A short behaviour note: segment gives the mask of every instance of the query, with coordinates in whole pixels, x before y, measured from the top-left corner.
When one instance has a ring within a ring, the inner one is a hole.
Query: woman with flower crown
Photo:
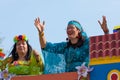
[[[8,57],[4,59],[4,60],[0,62],[1,66],[0,64],[0,68],[2,71],[6,69],[7,68],[9,73],[17,75],[36,75],[43,74],[44,66],[43,62],[42,57],[37,51],[32,49],[32,48],[28,42],[28,37],[27,39],[26,35],[17,35],[19,36],[15,36],[14,39],[15,45],[14,43],[13,48],[12,50],[8,56]]]

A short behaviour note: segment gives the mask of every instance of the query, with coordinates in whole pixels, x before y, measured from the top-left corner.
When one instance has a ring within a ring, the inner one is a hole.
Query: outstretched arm
[[[98,19],[98,22],[100,25],[104,33],[105,34],[109,34],[109,30],[107,26],[106,16],[102,16],[102,20],[103,18],[102,24]]]
[[[41,48],[45,48],[46,46],[46,40],[44,34],[44,30],[45,24],[44,20],[43,23],[40,23],[40,21],[39,17],[35,19],[34,24],[36,27],[39,33],[39,39],[41,47]]]

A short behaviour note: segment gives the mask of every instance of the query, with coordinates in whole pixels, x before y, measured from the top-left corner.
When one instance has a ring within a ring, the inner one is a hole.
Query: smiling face
[[[21,56],[25,56],[27,54],[28,48],[27,42],[23,40],[21,40],[17,42],[16,45],[16,53],[17,51],[19,58]]]
[[[68,25],[67,30],[67,34],[69,39],[72,40],[70,39],[75,39],[78,35],[79,32],[80,34],[80,30],[78,29],[73,25]]]

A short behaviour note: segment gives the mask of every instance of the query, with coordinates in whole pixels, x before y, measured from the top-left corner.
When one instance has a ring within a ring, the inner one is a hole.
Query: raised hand
[[[45,22],[44,20],[42,24],[40,21],[40,18],[39,17],[35,19],[34,24],[39,32],[40,33],[44,31],[45,23]]]
[[[98,19],[98,22],[100,25],[105,34],[108,34],[109,32],[109,30],[107,26],[106,16],[102,16],[103,19],[102,24]]]

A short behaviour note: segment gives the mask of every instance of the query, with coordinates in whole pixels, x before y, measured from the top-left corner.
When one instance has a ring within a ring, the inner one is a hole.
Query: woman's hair
[[[78,33],[77,39],[78,37],[78,42],[76,44],[72,44],[70,40],[67,38],[66,37],[67,43],[67,47],[71,47],[70,46],[74,48],[82,46],[84,41],[85,41],[84,35],[83,37],[81,33]]]
[[[13,46],[13,48],[9,55],[8,54],[8,58],[10,56],[12,56],[12,60],[13,58],[12,62],[16,60],[18,60],[19,57],[17,52],[16,51],[16,44],[17,44],[16,42]],[[30,59],[32,48],[28,42],[29,41],[26,41],[28,50],[26,56],[25,55],[25,60],[30,60]]]

